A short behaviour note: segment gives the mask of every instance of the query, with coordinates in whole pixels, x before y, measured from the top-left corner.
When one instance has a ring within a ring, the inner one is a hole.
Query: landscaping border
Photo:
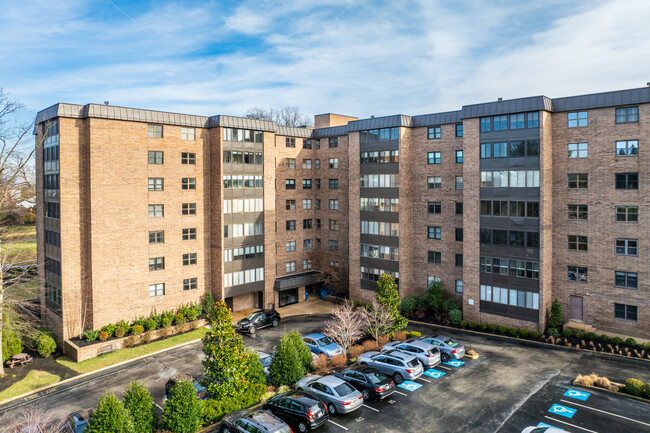
[[[606,392],[615,395],[633,399],[650,405],[650,399],[645,398],[632,395],[624,392],[620,392],[612,391],[608,389],[595,386],[580,385],[572,383],[572,386],[585,388],[594,390],[598,390]],[[617,386],[621,389],[625,389],[625,384],[613,382],[610,383]]]
[[[631,357],[610,353],[583,349],[552,344],[540,341],[513,337],[502,335],[465,329],[443,325],[424,322],[409,319],[409,324],[415,324],[423,326],[434,327],[440,328],[477,335],[489,337],[504,341],[516,342],[523,345],[529,345],[553,348],[558,350],[577,351],[607,357],[616,357],[622,359],[637,361],[642,361],[650,364],[650,359]]]

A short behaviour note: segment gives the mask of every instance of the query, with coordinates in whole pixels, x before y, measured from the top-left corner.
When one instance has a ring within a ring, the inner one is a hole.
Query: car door
[[[392,370],[387,362],[387,358],[385,356],[379,355],[374,358],[373,359],[373,367],[382,372],[387,374],[392,375]]]
[[[407,345],[409,349],[409,353],[412,355],[421,362],[423,363],[425,362],[424,357],[425,357],[424,350],[415,346]],[[428,359],[426,362],[428,363]]]
[[[289,400],[290,404],[290,409],[289,407],[291,423],[298,424],[300,420],[305,419],[305,410],[303,406],[298,402],[293,400]]]
[[[357,389],[360,390],[362,386],[362,381],[359,376],[359,373],[353,371],[349,371],[344,374],[345,377],[350,384]]]

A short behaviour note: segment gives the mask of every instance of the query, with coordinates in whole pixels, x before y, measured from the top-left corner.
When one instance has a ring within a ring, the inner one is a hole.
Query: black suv
[[[292,431],[287,424],[270,413],[263,410],[242,410],[228,415],[224,420],[220,431],[223,433],[248,433],[252,432],[259,433],[291,433]]]
[[[241,332],[247,332],[253,335],[259,329],[270,326],[277,327],[281,319],[280,315],[276,310],[272,309],[270,310],[261,310],[251,313],[245,318],[237,322],[236,329]]]
[[[292,391],[274,396],[268,402],[264,404],[263,408],[271,412],[294,428],[299,432],[303,433],[320,426],[328,420],[329,416],[326,406],[319,400],[315,399],[301,391]]]
[[[360,392],[362,393],[364,400],[375,399],[382,399],[392,394],[395,390],[395,384],[392,379],[372,368],[363,366],[355,366],[341,373],[334,373],[335,376],[346,381]]]

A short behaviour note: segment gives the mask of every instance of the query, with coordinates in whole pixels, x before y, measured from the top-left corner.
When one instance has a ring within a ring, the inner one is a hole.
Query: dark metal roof
[[[623,90],[584,95],[552,99],[552,111],[557,112],[585,109],[590,109],[645,103],[650,103],[650,87]]]
[[[552,104],[550,99],[544,96],[530,97],[508,100],[462,106],[461,114],[462,118],[472,118],[522,112],[545,110],[552,111]]]
[[[313,138],[332,137],[340,136],[348,134],[349,129],[347,125],[343,125],[341,126],[337,126],[324,128],[314,129],[312,136]]]
[[[209,117],[209,127],[214,127],[219,126],[224,127],[244,129],[248,129],[272,132],[276,132],[276,126],[274,122],[270,121],[240,117],[221,115]]]
[[[448,124],[453,124],[462,122],[461,112],[460,110],[454,111],[431,114],[420,115],[412,117],[412,126],[417,127],[437,125]]]
[[[275,125],[276,131],[275,129],[277,135],[294,137],[311,138],[312,127],[295,127],[281,126]]]
[[[313,271],[308,271],[290,275],[276,278],[274,288],[276,291],[280,291],[294,288],[314,283],[319,281],[319,277],[322,272],[315,270],[311,270]]]
[[[412,127],[412,120],[411,116],[405,115],[391,115],[393,116],[388,116],[352,121],[348,123],[348,131],[356,131],[403,126],[404,127]]]

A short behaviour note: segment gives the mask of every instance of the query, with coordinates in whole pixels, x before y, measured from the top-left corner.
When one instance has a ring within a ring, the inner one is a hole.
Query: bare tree
[[[25,408],[16,412],[12,412],[11,415],[7,412],[4,416],[0,417],[0,426],[2,426],[0,433],[11,432],[10,433],[27,431],[31,432],[36,431],[28,428],[38,425],[44,433],[61,433],[65,431],[65,421],[56,419],[52,416],[51,412],[47,412],[34,407],[29,408]]]
[[[286,107],[279,109],[259,107],[253,107],[246,111],[246,117],[253,119],[272,121],[278,125],[295,127],[312,125],[312,121],[310,117],[302,113],[298,107]]]
[[[335,308],[332,314],[333,317],[325,323],[323,334],[329,337],[342,347],[344,354],[348,352],[353,342],[362,337],[363,332],[367,325],[365,314],[361,310],[356,308],[349,302],[345,302]]]
[[[386,334],[390,329],[393,324],[393,320],[389,310],[384,305],[380,304],[375,300],[373,299],[371,308],[365,310],[366,320],[368,326],[366,330],[377,342],[380,337]]]

